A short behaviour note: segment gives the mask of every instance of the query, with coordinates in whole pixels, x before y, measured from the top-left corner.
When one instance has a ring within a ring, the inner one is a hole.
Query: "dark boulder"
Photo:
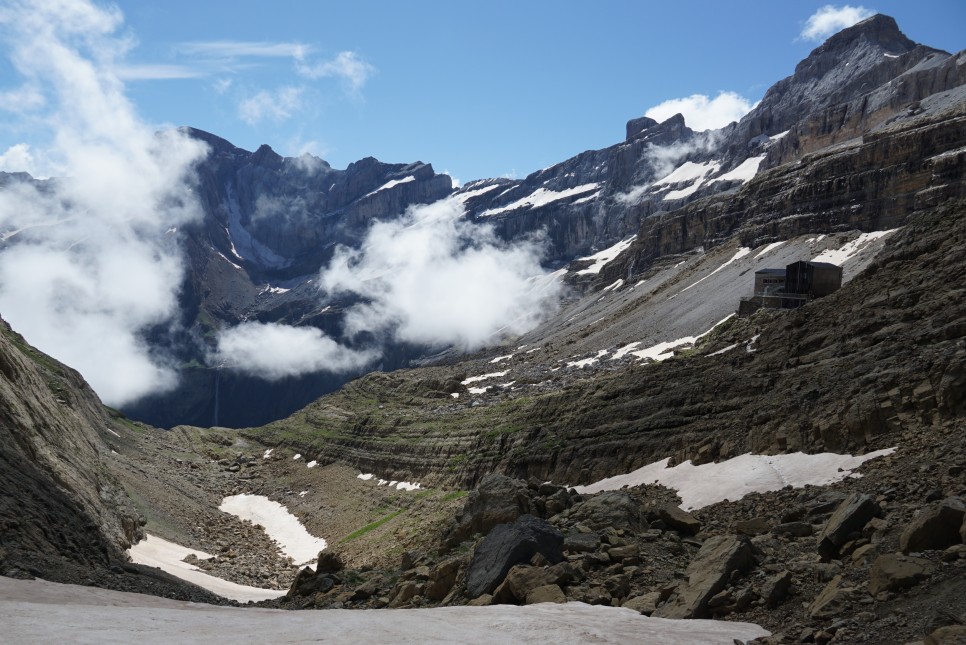
[[[471,598],[475,598],[485,593],[491,593],[504,578],[514,565],[528,563],[535,554],[539,553],[550,563],[554,564],[563,561],[563,534],[545,521],[530,515],[523,515],[511,524],[502,524],[491,530],[488,534],[477,546],[467,571],[466,581],[467,595]]]
[[[866,494],[854,493],[846,498],[836,509],[819,535],[817,542],[819,554],[826,560],[836,558],[839,553],[839,549],[849,541],[854,534],[860,534],[867,522],[880,513],[880,509],[872,497]]]
[[[448,540],[449,544],[456,544],[470,536],[479,533],[485,534],[497,525],[512,522],[520,516],[531,512],[531,502],[527,486],[524,482],[510,478],[502,474],[492,473],[483,477],[478,487],[469,494],[457,522],[457,526],[449,533]]]
[[[951,497],[940,502],[929,506],[907,526],[900,536],[900,548],[905,553],[930,549],[944,549],[962,541],[961,531],[966,515],[966,506],[959,497]]]

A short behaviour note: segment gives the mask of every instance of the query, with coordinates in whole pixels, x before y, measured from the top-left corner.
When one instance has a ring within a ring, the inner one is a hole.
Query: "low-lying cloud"
[[[801,40],[816,41],[822,41],[834,34],[874,15],[874,11],[861,6],[854,7],[849,5],[844,5],[839,7],[829,4],[818,9],[807,21],[799,36]]]
[[[360,251],[340,247],[329,266],[320,274],[320,287],[329,294],[352,293],[367,300],[346,312],[346,331],[350,336],[367,332],[401,341],[439,347],[452,345],[468,351],[498,341],[504,336],[524,333],[540,322],[555,307],[561,286],[557,281],[547,284],[546,271],[539,265],[544,246],[535,240],[507,243],[499,239],[491,225],[477,224],[465,219],[462,204],[453,197],[427,205],[411,207],[399,220],[373,223]]]
[[[619,202],[626,204],[637,204],[650,189],[653,183],[667,176],[692,154],[710,152],[718,145],[721,136],[713,130],[695,134],[691,139],[665,146],[649,144],[644,153],[644,158],[650,167],[652,180],[644,184],[636,186],[626,192],[616,194],[615,199]]]
[[[722,91],[713,99],[705,95],[695,94],[687,97],[667,100],[647,110],[644,115],[660,122],[679,113],[684,116],[686,125],[695,131],[719,129],[734,121],[738,121],[754,107],[753,103],[736,93],[729,91]]]
[[[167,324],[177,310],[177,295],[183,273],[180,249],[173,229],[201,215],[192,190],[194,164],[206,155],[205,145],[171,128],[161,133],[140,119],[126,96],[118,72],[131,41],[120,34],[123,19],[118,9],[103,9],[85,1],[8,1],[0,11],[0,36],[14,68],[36,99],[13,115],[20,123],[48,123],[50,137],[39,146],[14,145],[2,155],[5,167],[42,158],[48,166],[40,172],[62,178],[45,182],[6,185],[0,195],[0,312],[27,340],[60,360],[80,370],[107,404],[121,405],[176,385],[175,372],[165,359],[153,353],[142,337],[151,326]]]
[[[378,352],[367,350],[354,350],[341,345],[316,328],[291,326],[273,323],[248,322],[220,332],[218,336],[217,349],[211,358],[213,362],[229,369],[271,381],[318,372],[346,373],[360,369],[378,358]]]

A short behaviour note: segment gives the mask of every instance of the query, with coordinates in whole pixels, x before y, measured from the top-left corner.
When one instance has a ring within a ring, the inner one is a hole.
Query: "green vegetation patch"
[[[380,527],[402,513],[404,509],[399,509],[351,533],[340,541],[340,544],[350,542]]]

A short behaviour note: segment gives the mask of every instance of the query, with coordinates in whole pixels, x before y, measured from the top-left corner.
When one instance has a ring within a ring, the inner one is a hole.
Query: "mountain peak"
[[[902,33],[895,19],[890,16],[882,14],[876,14],[831,36],[825,43],[813,52],[814,54],[824,50],[837,50],[843,48],[849,48],[855,44],[864,42],[878,46],[892,53],[901,53],[914,48],[917,44]]]

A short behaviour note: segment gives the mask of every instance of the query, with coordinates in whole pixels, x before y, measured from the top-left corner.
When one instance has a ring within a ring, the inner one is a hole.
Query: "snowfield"
[[[589,485],[575,487],[579,493],[595,493],[607,490],[617,490],[623,487],[657,483],[676,490],[682,500],[681,509],[694,510],[725,500],[735,501],[750,493],[775,491],[790,485],[796,488],[808,485],[827,485],[855,475],[850,472],[866,461],[894,453],[895,447],[858,456],[824,453],[811,455],[800,452],[770,456],[746,454],[725,461],[694,466],[690,459],[672,468],[667,468],[669,457],[653,463],[627,474],[610,477]]]
[[[222,607],[175,601],[151,596],[35,580],[27,581],[0,577],[0,618],[6,642],[85,643],[233,643],[291,643],[323,640],[334,643],[411,644],[461,643],[466,644],[499,643],[574,645],[585,644],[661,643],[667,645],[732,644],[735,639],[745,641],[770,634],[767,630],[751,623],[705,620],[675,620],[646,617],[630,609],[587,605],[583,603],[543,604],[526,606],[450,607],[427,609],[296,611]]]
[[[295,563],[300,565],[314,562],[320,552],[328,546],[325,540],[311,535],[302,524],[284,505],[259,495],[242,494],[224,498],[218,509],[263,527],[267,535],[278,543],[283,554],[292,558]]]
[[[275,598],[285,595],[285,590],[262,589],[238,584],[207,574],[195,566],[184,562],[184,558],[192,554],[201,559],[209,559],[215,556],[198,550],[190,549],[147,533],[145,539],[132,547],[128,553],[134,563],[158,568],[174,576],[208,590],[218,595],[241,602],[258,601]]]

